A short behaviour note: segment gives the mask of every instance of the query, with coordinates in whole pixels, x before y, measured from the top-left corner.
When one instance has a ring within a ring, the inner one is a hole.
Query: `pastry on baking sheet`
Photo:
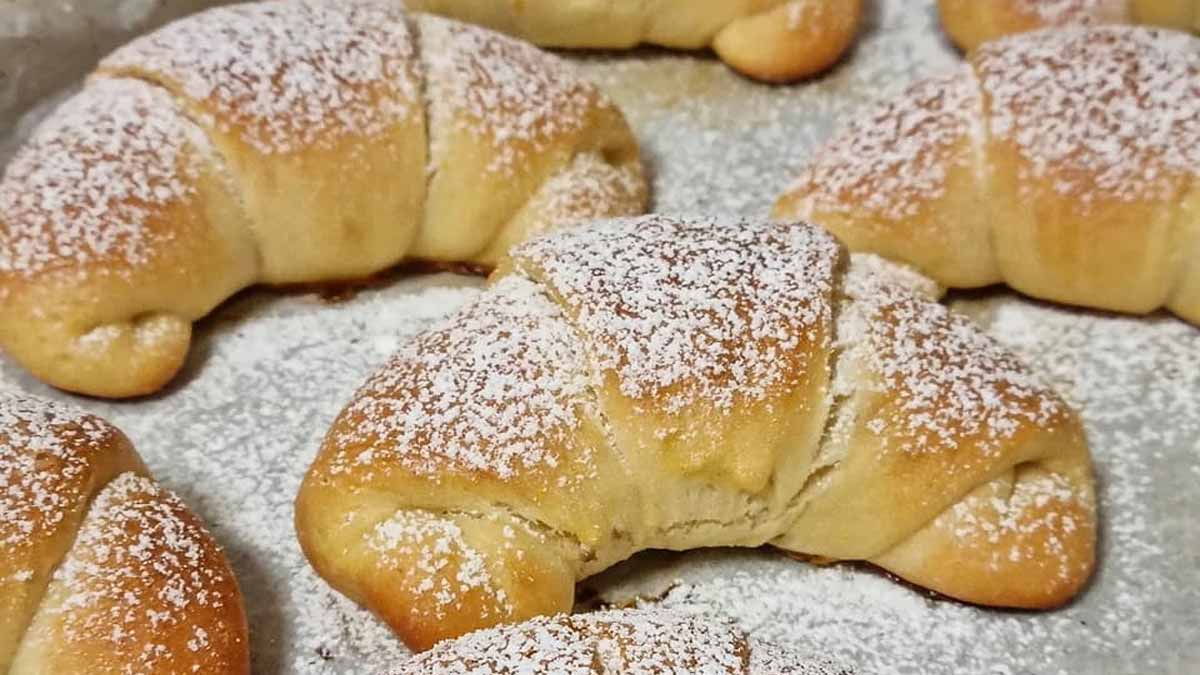
[[[1184,30],[1200,30],[1200,1],[1194,0],[938,0],[942,26],[957,46],[969,51],[988,41],[1009,35],[1047,27],[1059,27],[1078,24],[1140,23]]]
[[[869,251],[911,265],[948,287],[978,287],[1002,282],[1037,298],[1141,315],[1164,307],[1193,323],[1200,323],[1200,40],[1185,33],[1139,27],[1113,26],[1046,30],[1010,37],[983,46],[957,71],[919,81],[898,96],[871,108],[816,154],[774,207],[779,219],[806,218],[825,226],[855,251]]]
[[[222,552],[202,524],[179,499],[152,480],[127,438],[104,420],[66,406],[12,393],[0,393],[0,578],[0,672],[18,674],[91,675],[124,675],[134,673],[195,673],[199,675],[232,675],[250,672],[247,629],[240,591]]]
[[[104,59],[83,90],[50,115],[11,162],[0,185],[0,347],[39,378],[63,389],[104,397],[129,397],[157,392],[178,372],[190,348],[192,324],[237,291],[252,285],[330,282],[361,278],[411,258],[494,265],[510,245],[555,222],[642,212],[647,195],[636,143],[619,109],[559,59],[506,36],[440,18],[406,13],[394,3],[278,0],[219,8],[188,17],[135,40]]]
[[[1070,601],[1092,574],[1096,533],[1093,477],[1086,439],[1074,411],[968,319],[951,313],[876,259],[850,260],[834,237],[811,225],[646,216],[558,231],[518,246],[485,293],[405,346],[361,387],[331,428],[296,500],[296,523],[302,547],[317,571],[340,591],[376,612],[416,649],[481,628],[571,610],[576,582],[643,550],[772,544],[789,552],[837,560],[867,560],[916,584],[971,603],[1045,609]]]
[[[550,675],[650,675],[654,674],[755,675],[851,675],[851,671],[830,661],[753,639],[731,624],[714,619],[654,608],[644,608],[536,618],[523,623],[483,630],[440,644],[387,675]]]
[[[863,19],[864,9],[862,0],[642,0],[406,0],[409,8],[437,13],[501,30],[549,47],[625,49],[644,43],[684,49],[712,48],[727,64],[750,77],[770,81],[790,81],[817,74],[834,64],[852,45]]]

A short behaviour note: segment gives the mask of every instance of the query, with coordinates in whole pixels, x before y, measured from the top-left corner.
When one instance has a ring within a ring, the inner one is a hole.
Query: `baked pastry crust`
[[[138,38],[103,60],[83,90],[50,116],[13,160],[0,184],[0,346],[38,378],[63,389],[104,397],[130,397],[156,392],[178,372],[189,351],[192,324],[236,292],[254,284],[318,283],[362,278],[410,258],[495,265],[509,245],[551,225],[592,217],[639,213],[647,196],[636,143],[618,108],[558,59],[511,38],[427,15],[408,14],[393,3],[278,0],[210,9]]]
[[[179,499],[153,482],[125,435],[102,420],[65,406],[23,396],[0,393],[0,540],[5,553],[0,559],[0,671],[17,675],[38,673],[115,675],[165,673],[233,674],[250,672],[246,618],[236,580],[217,544],[201,523]]]
[[[1200,4],[1194,0],[938,0],[942,26],[958,47],[970,52],[986,42],[1010,35],[1043,28],[1085,24],[1139,23],[1181,30],[1200,30]]]
[[[749,77],[772,82],[790,81],[818,74],[836,63],[853,43],[863,19],[864,10],[862,0],[720,0],[698,3],[688,0],[578,0],[566,3],[559,0],[408,0],[409,7],[488,26],[547,47],[625,49],[644,43],[682,49],[712,48],[727,64]]]
[[[1192,323],[1200,323],[1200,82],[1200,38],[1161,29],[1113,26],[1039,31],[1003,39],[983,46],[959,70],[922,81],[864,114],[821,151],[775,204],[777,219],[807,218],[826,226],[853,250],[871,252],[911,265],[949,287],[976,287],[1002,282],[1037,298],[1129,313],[1147,313],[1165,307]]]
[[[690,220],[654,216],[591,225],[538,238],[517,247],[488,290],[446,321],[416,338],[365,383],[334,423],[298,495],[295,518],[302,547],[317,571],[335,587],[381,616],[416,650],[478,628],[571,610],[576,582],[643,550],[772,544],[797,554],[873,562],[911,581],[970,602],[1040,609],[1066,603],[1086,582],[1094,565],[1095,521],[1092,468],[1080,423],[1068,406],[972,324],[913,289],[876,258],[849,263],[841,245],[819,228],[801,224]]]

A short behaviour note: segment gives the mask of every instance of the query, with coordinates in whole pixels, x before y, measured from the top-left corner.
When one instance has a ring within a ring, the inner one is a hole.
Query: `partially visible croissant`
[[[832,663],[751,638],[729,623],[667,610],[649,608],[536,618],[524,623],[478,631],[455,640],[445,642],[405,663],[390,675],[597,675],[850,675],[850,671]]]
[[[819,152],[774,207],[778,219],[806,218],[825,226],[856,251],[868,251],[911,265],[949,287],[976,287],[1002,282],[1038,298],[1122,312],[1147,313],[1163,307],[1194,323],[1200,323],[1200,39],[1166,30],[1116,26],[1038,31],[985,44],[961,69],[916,83],[899,96],[868,111]]]
[[[213,9],[184,19],[136,40],[105,59],[82,91],[49,117],[10,165],[0,186],[0,346],[39,378],[64,389],[100,396],[125,397],[155,392],[176,374],[189,350],[192,323],[239,290],[254,284],[328,282],[364,277],[409,258],[494,265],[508,246],[555,221],[641,212],[647,196],[637,146],[621,114],[602,94],[554,57],[503,35],[429,16],[407,14],[394,3],[326,0],[281,0]]]
[[[0,673],[15,675],[151,675],[166,673],[225,675],[250,672],[246,622],[237,583],[224,557],[199,520],[176,497],[155,484],[125,436],[101,419],[64,406],[24,396],[0,393],[0,578]]]
[[[301,544],[316,570],[339,590],[378,613],[415,649],[483,627],[571,610],[576,582],[642,550],[773,544],[788,551],[833,559],[868,560],[910,581],[969,602],[1040,609],[1064,603],[1079,590],[1092,571],[1095,539],[1093,479],[1084,435],[1074,412],[972,324],[869,266],[850,265],[835,239],[812,226],[672,219],[654,216],[560,231],[518,246],[492,286],[464,309],[410,343],[363,386],[335,422],[298,495],[296,517]]]
[[[939,0],[939,9],[943,27],[955,43],[964,50],[971,51],[986,42],[1009,35],[1049,27],[1060,27],[1077,24],[1138,23],[1183,30],[1200,30],[1200,1],[1196,0]]]
[[[549,47],[629,49],[642,42],[682,49],[712,48],[728,65],[753,78],[770,81],[791,81],[816,74],[832,66],[849,48],[857,34],[863,18],[863,0],[653,0],[405,0],[410,8],[437,13],[497,29]]]

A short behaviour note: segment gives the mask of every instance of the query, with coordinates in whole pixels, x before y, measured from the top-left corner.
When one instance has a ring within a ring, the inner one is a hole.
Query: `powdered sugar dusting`
[[[175,22],[122,48],[101,62],[101,69],[154,73],[181,87],[184,94],[215,112],[217,127],[237,134],[262,154],[284,154],[312,147],[327,147],[348,136],[369,137],[380,135],[412,113],[412,106],[419,105],[419,76],[414,69],[415,47],[403,9],[396,3],[319,0],[291,0],[243,4],[215,9]]]
[[[1067,554],[1064,542],[1079,528],[1087,526],[1070,515],[1071,511],[1091,502],[1090,495],[1081,495],[1066,478],[1058,474],[1024,475],[1018,474],[1010,492],[971,494],[935,519],[933,525],[950,533],[962,547],[989,551],[991,568],[997,569],[1006,564],[1033,560],[1056,565],[1059,578],[1068,579],[1078,575],[1080,571],[1071,567],[1072,557]],[[1090,566],[1091,560],[1075,560],[1075,565]]]
[[[1180,182],[1200,174],[1200,41],[1184,33],[1135,27],[1097,27],[1035,32],[1002,40],[981,48],[975,60],[978,73],[989,101],[991,136],[1012,143],[1026,163],[1019,175],[1026,181],[1049,181],[1057,193],[1079,199],[1086,207],[1099,200],[1131,201],[1172,198],[1180,188]]]
[[[90,84],[83,93],[68,100],[41,126],[9,165],[0,188],[0,279],[7,275],[27,278],[49,271],[86,267],[108,273],[148,262],[173,236],[168,228],[150,228],[149,221],[170,205],[184,206],[196,192],[192,184],[197,171],[185,148],[207,148],[203,135],[184,118],[170,96],[136,80],[99,80]]]
[[[953,451],[964,437],[978,443],[984,453],[996,452],[1019,429],[1030,424],[1043,427],[1065,423],[1070,414],[1065,404],[1013,356],[963,316],[950,312],[942,305],[920,299],[906,288],[889,283],[889,278],[867,273],[848,274],[845,292],[854,300],[839,325],[839,340],[848,350],[864,344],[861,352],[897,399],[897,409],[889,414],[882,411],[863,422],[867,428],[894,441],[898,431],[902,432],[901,447],[891,449],[916,453]]]
[[[558,309],[533,283],[518,277],[505,278],[454,317],[409,343],[366,383],[344,415],[351,423],[339,426],[330,442],[339,450],[331,469],[337,473],[352,466],[375,467],[397,461],[405,470],[427,476],[482,472],[502,479],[558,465],[565,452],[574,457],[572,435],[588,395],[586,363],[577,349],[575,336]],[[382,453],[376,448],[396,448]]]
[[[748,639],[742,631],[725,622],[659,609],[635,609],[570,616],[541,617],[516,625],[483,630],[439,645],[392,673],[398,675],[436,672],[445,675],[543,673],[562,675],[592,675],[598,673],[681,675],[832,675],[849,672],[829,662]]]
[[[69,643],[103,645],[103,663],[95,664],[97,669],[139,675],[165,672],[180,665],[207,661],[212,668],[231,665],[226,654],[240,629],[213,615],[237,600],[228,590],[230,581],[220,556],[207,534],[187,513],[184,505],[149,479],[125,473],[112,481],[97,497],[68,557],[55,572],[50,593],[66,594],[46,617],[59,620],[57,633]],[[173,650],[171,636],[186,635],[187,656]],[[33,640],[53,639],[49,633],[33,633]]]
[[[771,225],[760,222],[695,220],[651,216],[600,223],[534,240],[514,249],[512,258],[549,284],[586,335],[587,350],[601,374],[614,373],[624,395],[676,413],[701,401],[725,412],[741,402],[761,401],[775,387],[795,384],[781,379],[804,369],[781,368],[779,364],[807,352],[812,335],[821,335],[831,322],[830,298],[834,271],[840,255],[837,243],[824,231],[806,225]]]
[[[948,170],[967,163],[971,154],[961,152],[962,145],[970,142],[981,108],[977,84],[969,68],[963,66],[949,73],[923,80],[861,114],[828,145],[816,154],[813,161],[787,190],[807,197],[806,211],[796,215],[809,217],[818,212],[853,213],[857,215],[868,212],[886,220],[900,220],[918,215],[923,204],[941,197],[947,189]]]
[[[1015,0],[1014,4],[1017,10],[1026,15],[1035,17],[1045,24],[1059,25],[1103,19],[1115,19],[1125,16],[1129,0]]]
[[[526,43],[486,30],[427,15],[416,15],[427,74],[428,97],[431,102],[431,126],[432,156],[436,162],[441,156],[439,129],[446,127],[466,133],[492,146],[493,155],[486,169],[505,174],[517,173],[525,159],[548,149],[552,140],[582,128],[598,93],[594,86],[579,78],[567,63]]]
[[[1081,668],[1111,673],[1191,673],[1197,655],[1192,626],[1185,621],[1200,601],[1192,564],[1197,532],[1192,517],[1200,450],[1200,331],[1176,319],[1109,316],[1036,303],[1008,294],[954,301],[954,308],[973,313],[997,340],[1018,352],[1036,372],[1045,374],[1081,412],[1094,456],[1100,509],[1100,562],[1095,579],[1076,602],[1066,608],[1046,613],[1011,613],[980,609],[928,596],[877,574],[850,566],[812,567],[766,552],[699,552],[669,559],[634,561],[600,584],[604,598],[620,603],[634,594],[656,594],[674,583],[663,604],[674,610],[733,617],[755,637],[785,644],[800,643],[879,675],[983,673],[1075,673]],[[1071,499],[1062,485],[1052,478],[1031,482],[1006,510]],[[958,523],[963,537],[1004,535],[977,522]],[[1027,530],[1031,536],[1050,522],[1037,520]]]
[[[972,305],[996,305],[994,332],[1082,409],[1100,480],[1102,552],[1097,576],[1087,591],[1065,611],[1015,614],[935,601],[890,580],[847,566],[814,568],[771,552],[698,551],[679,556],[646,555],[615,571],[632,584],[683,579],[693,592],[675,597],[674,607],[734,617],[751,634],[806,651],[835,655],[867,674],[906,675],[1110,673],[1190,675],[1199,659],[1193,618],[1200,601],[1195,513],[1200,509],[1200,426],[1200,332],[1178,320],[1119,318],[1046,306],[998,290]],[[403,664],[410,654],[382,623],[319,580],[303,557],[290,522],[297,486],[334,418],[364,379],[410,339],[478,294],[470,278],[441,275],[405,279],[332,306],[309,296],[253,290],[237,298],[196,329],[197,355],[177,387],[135,405],[95,401],[86,404],[131,435],[159,478],[181,491],[227,544],[251,612],[256,671],[311,675],[381,673]],[[634,125],[651,167],[656,211],[761,216],[832,129],[884,89],[959,64],[961,57],[940,37],[935,3],[928,0],[878,0],[848,61],[826,76],[798,86],[768,87],[745,80],[711,57],[661,51],[567,56],[611,92]],[[18,388],[64,399],[0,358],[0,389]]]
[[[427,621],[445,619],[448,614],[462,610],[462,599],[472,592],[481,593],[490,600],[490,604],[480,604],[480,618],[497,622],[511,616],[512,610],[505,591],[494,584],[483,555],[467,542],[460,527],[450,520],[419,512],[400,511],[390,519],[379,524],[365,535],[367,546],[404,577],[418,577],[420,583],[408,583],[407,579],[398,580],[402,587],[416,588],[423,601],[410,604],[409,609]]]
[[[104,422],[75,408],[15,394],[0,392],[0,546],[12,553],[52,534],[70,513],[84,506],[89,496],[86,492],[91,464],[91,456],[113,440],[116,431]],[[45,466],[55,466],[54,471],[46,470]]]

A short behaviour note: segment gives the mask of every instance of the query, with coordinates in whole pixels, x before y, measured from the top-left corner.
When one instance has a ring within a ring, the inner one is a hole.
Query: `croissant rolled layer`
[[[102,420],[72,408],[24,396],[0,393],[0,549],[0,671],[14,674],[109,675],[182,672],[215,675],[250,673],[247,627],[240,591],[222,552],[204,526],[178,498],[154,482],[124,434]]]
[[[211,9],[137,39],[105,58],[82,91],[49,116],[14,159],[0,184],[0,346],[39,378],[64,389],[105,397],[141,396],[159,390],[182,367],[191,343],[191,325],[235,292],[252,285],[332,282],[361,278],[411,258],[495,265],[511,244],[556,222],[641,212],[647,196],[636,144],[619,110],[563,63],[525,43],[435,17],[408,13],[391,3],[279,0]]]
[[[1041,31],[1003,39],[980,48],[959,70],[918,82],[899,95],[869,110],[820,150],[774,207],[778,219],[808,218],[827,227],[856,251],[872,252],[911,265],[949,287],[975,287],[1002,282],[1037,298],[1121,312],[1146,313],[1165,308],[1196,324],[1200,318],[1200,39],[1166,30],[1131,27],[1092,27]]]
[[[873,562],[919,584],[967,601],[1015,607],[1050,607],[1068,601],[1092,573],[1095,539],[1093,480],[1086,442],[1075,414],[1016,360],[972,325],[903,282],[915,276],[891,271],[879,259],[850,260],[837,240],[811,225],[653,217],[598,223],[532,240],[517,247],[488,290],[456,314],[416,338],[365,383],[333,425],[298,495],[296,517],[301,544],[317,571],[340,590],[385,618],[409,645],[420,649],[473,629],[571,610],[575,583],[642,550],[771,544],[794,553]]]

